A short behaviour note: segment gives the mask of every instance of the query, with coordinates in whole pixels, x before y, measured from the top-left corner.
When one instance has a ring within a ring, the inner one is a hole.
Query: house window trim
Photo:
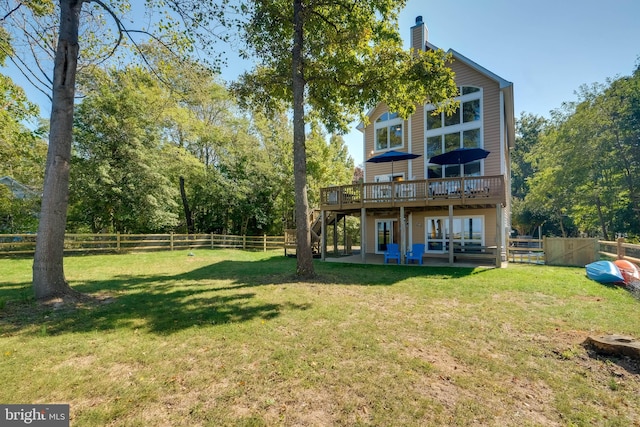
[[[446,231],[449,226],[449,216],[426,216],[424,219],[424,231],[425,253],[446,253],[447,251],[446,245],[449,241]],[[431,220],[436,221],[441,220],[443,225],[443,238],[431,241],[443,241],[442,249],[438,250],[429,250],[429,235],[430,233],[428,224]],[[486,217],[483,215],[457,215],[453,217],[454,221],[457,219],[462,219],[463,221],[470,219],[479,219],[481,226],[481,233],[480,246],[485,246],[486,232]],[[464,235],[463,231],[463,239],[453,239],[453,243],[461,243],[465,242]]]
[[[424,139],[423,143],[424,147],[424,163],[425,177],[427,177],[429,168],[433,166],[439,166],[429,162],[430,157],[427,157],[428,151],[428,139],[435,136],[439,136],[443,139],[442,142],[444,149],[444,135],[456,133],[460,134],[460,146],[461,148],[464,140],[463,135],[465,131],[479,129],[480,135],[479,148],[484,148],[485,144],[484,137],[484,119],[485,115],[484,106],[484,90],[482,87],[473,85],[463,85],[459,87],[459,92],[462,93],[462,87],[471,87],[479,89],[478,91],[468,94],[456,96],[455,100],[460,101],[460,110],[462,110],[464,102],[479,100],[480,119],[469,122],[462,122],[462,111],[460,111],[461,116],[459,124],[448,126],[444,125],[444,113],[441,113],[442,124],[439,128],[427,130],[428,115],[436,108],[436,104],[425,104],[424,109]],[[484,176],[484,160],[480,160],[480,176]],[[446,176],[446,166],[442,166],[442,177]]]
[[[384,250],[379,249],[380,242],[379,241],[379,236],[378,229],[380,223],[386,222],[390,224],[389,233],[390,243],[392,243],[398,238],[395,235],[394,231],[398,223],[398,219],[394,218],[377,218],[375,221],[375,230],[374,228],[375,240],[374,244],[375,246],[375,254],[384,254]]]
[[[391,150],[403,149],[405,146],[405,121],[399,116],[392,119],[388,119],[383,121],[379,121],[382,116],[386,114],[396,114],[386,111],[379,115],[377,119],[374,121],[373,148],[373,153],[380,153]],[[401,144],[397,146],[391,146],[391,133],[390,128],[399,124],[401,127]],[[377,146],[377,137],[378,129],[382,128],[387,128],[387,141],[386,148],[379,149]]]

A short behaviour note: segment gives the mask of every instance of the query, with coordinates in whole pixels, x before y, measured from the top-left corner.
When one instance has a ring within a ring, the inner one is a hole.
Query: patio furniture
[[[406,257],[406,263],[409,264],[411,260],[412,261],[417,261],[421,266],[423,263],[423,255],[425,251],[425,244],[413,244],[411,250],[407,252]]]
[[[393,243],[389,243],[388,242],[386,251],[384,253],[384,263],[387,264],[390,259],[396,259],[398,264],[400,264],[400,254],[398,244]]]

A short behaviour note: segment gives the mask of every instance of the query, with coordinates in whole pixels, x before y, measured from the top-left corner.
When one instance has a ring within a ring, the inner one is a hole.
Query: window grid
[[[459,88],[460,95],[456,99],[460,101],[460,106],[455,113],[449,116],[442,112],[434,116],[430,113],[436,108],[431,104],[425,107],[426,123],[425,137],[426,141],[426,161],[436,155],[458,148],[466,147],[468,148],[483,147],[482,136],[482,89],[471,86],[463,86]],[[478,161],[463,165],[461,171],[459,165],[448,165],[444,166],[427,164],[428,178],[437,178],[458,176],[462,173],[466,176],[480,176],[482,161]]]

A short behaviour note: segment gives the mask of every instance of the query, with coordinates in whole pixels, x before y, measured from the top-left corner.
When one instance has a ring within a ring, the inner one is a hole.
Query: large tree
[[[548,212],[548,218],[558,224],[563,235],[572,233],[565,227],[575,224],[577,231],[600,236],[606,240],[612,239],[615,233],[627,233],[633,236],[640,234],[640,154],[640,128],[638,119],[640,110],[640,73],[637,69],[632,76],[609,80],[604,84],[583,85],[578,92],[578,101],[564,104],[562,108],[554,111],[550,125],[545,129],[539,143],[533,148],[530,158],[536,173],[529,181],[530,188],[525,200],[531,206],[541,207]]]
[[[31,71],[35,81],[51,89],[51,107],[49,145],[45,173],[42,204],[33,267],[33,285],[36,298],[43,299],[59,296],[63,297],[75,294],[65,280],[63,265],[64,239],[68,202],[69,174],[71,153],[76,75],[80,50],[79,37],[82,17],[96,24],[110,22],[112,27],[97,27],[87,28],[83,53],[91,52],[107,60],[118,46],[128,39],[132,46],[138,46],[134,35],[144,34],[155,39],[178,55],[189,54],[196,40],[200,39],[202,47],[212,46],[211,39],[215,34],[210,25],[222,17],[220,8],[212,1],[184,0],[144,0],[147,11],[160,10],[169,10],[173,12],[160,19],[151,20],[156,26],[152,34],[151,29],[129,30],[120,16],[131,7],[128,0],[58,0],[57,5],[58,14],[56,18],[53,0],[35,0],[27,2],[6,0],[2,4],[3,20],[15,19],[13,28],[16,32],[22,29],[27,44],[32,52],[40,48],[49,53],[53,52],[53,73],[46,72],[50,69],[36,57],[30,66],[22,59],[13,61],[24,71]],[[48,28],[38,27],[36,17],[47,19]],[[100,42],[112,39],[108,36],[113,34],[113,44],[109,46]],[[57,30],[57,42],[54,34],[49,29]],[[0,47],[5,48],[4,36]],[[85,5],[88,13],[82,16]]]
[[[294,142],[293,147],[297,241],[297,275],[311,278],[314,274],[308,216],[306,138],[307,125],[314,121],[323,124],[330,132],[345,131],[352,120],[377,103],[384,102],[404,118],[414,112],[417,105],[426,101],[450,107],[448,100],[457,94],[452,72],[446,65],[447,56],[441,51],[422,51],[410,52],[403,50],[397,22],[399,12],[407,2],[394,0],[341,0],[330,2],[323,0],[259,0],[242,2],[240,8],[241,16],[247,17],[242,26],[247,47],[245,55],[254,59],[258,65],[252,71],[241,76],[234,88],[245,102],[268,111],[292,109]]]
[[[92,73],[88,83],[84,85],[87,95],[77,109],[74,128],[75,149],[72,194],[76,200],[76,210],[87,216],[93,232],[101,231],[138,233],[171,231],[178,222],[177,198],[178,187],[168,179],[165,171],[171,160],[162,154],[162,127],[158,125],[158,118],[164,114],[167,101],[167,91],[163,91],[153,75],[138,67],[132,66],[120,71],[112,70],[107,73],[97,70]]]

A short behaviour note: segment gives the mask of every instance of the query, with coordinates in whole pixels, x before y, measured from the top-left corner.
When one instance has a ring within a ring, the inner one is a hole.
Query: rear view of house
[[[413,244],[425,244],[425,257],[447,257],[450,263],[466,257],[487,256],[498,265],[505,259],[506,241],[510,227],[510,150],[514,145],[515,131],[513,84],[481,66],[455,50],[449,49],[453,59],[449,65],[455,73],[455,80],[459,89],[459,108],[454,115],[434,114],[435,105],[419,105],[415,113],[405,121],[382,104],[368,112],[369,125],[362,127],[365,164],[364,183],[321,189],[321,204],[322,218],[351,215],[361,219],[361,248],[363,260],[366,254],[383,254],[390,243],[398,244],[403,258]],[[428,29],[419,16],[411,30],[411,42],[414,49],[438,49],[428,42]],[[487,157],[443,163],[436,157],[457,149],[483,149]],[[403,160],[374,162],[391,150],[412,155]]]

